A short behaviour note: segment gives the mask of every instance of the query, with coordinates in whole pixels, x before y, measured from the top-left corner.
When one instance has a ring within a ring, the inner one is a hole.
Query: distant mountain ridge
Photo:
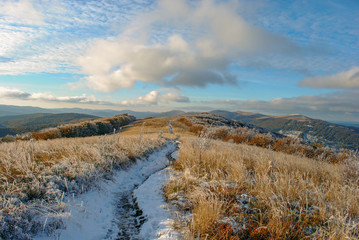
[[[72,121],[88,119],[92,120],[100,117],[97,116],[84,114],[72,113],[48,114],[50,113],[40,113],[38,114],[19,115],[4,117],[0,117],[0,123],[6,127],[13,128],[19,127],[22,126],[30,126],[44,124],[49,124],[70,122]],[[4,118],[7,118],[8,120],[3,121]]]
[[[351,127],[339,125],[317,119],[313,119],[299,114],[295,114],[276,116],[269,116],[257,113],[243,112],[240,111],[234,112],[219,110],[209,112],[228,118],[255,125],[269,130],[305,140],[309,142],[317,142],[332,146],[349,148],[354,149],[359,149],[359,127]]]
[[[56,113],[49,109],[39,108],[40,107],[23,106],[5,105],[0,105],[0,117],[5,116],[20,115],[38,113]]]
[[[0,117],[0,137],[3,137],[9,134],[10,135],[19,134],[29,132],[35,132],[42,129],[51,127],[55,127],[60,124],[69,123],[87,120],[93,120],[99,118],[98,116],[84,114],[70,113],[53,114],[49,113],[33,113],[35,114],[16,115],[6,116]]]
[[[70,108],[63,108],[49,109],[27,106],[20,106],[4,105],[0,105],[0,118],[9,116],[13,117],[17,115],[32,114],[40,113],[42,114],[47,113],[51,114],[68,113],[72,113],[85,114],[92,115],[100,117],[110,117],[126,113],[133,115],[137,118],[157,117],[174,116],[184,114],[186,113],[184,111],[176,110],[165,112],[157,113],[159,112],[138,112],[130,110],[113,110],[109,109],[101,110],[92,109]]]

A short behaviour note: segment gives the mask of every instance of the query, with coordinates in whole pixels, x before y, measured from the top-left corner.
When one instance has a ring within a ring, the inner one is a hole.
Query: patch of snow
[[[151,239],[174,240],[179,238],[177,232],[175,232],[172,226],[173,221],[173,217],[171,217],[171,212],[168,208],[168,206],[163,196],[162,187],[167,180],[168,180],[170,168],[169,167],[150,176],[139,188],[134,191],[134,196],[136,197],[139,208],[143,210],[143,213],[146,217],[147,221],[142,225],[141,230],[139,236],[140,239]]]
[[[115,173],[112,180],[101,180],[98,189],[94,189],[78,196],[67,199],[69,216],[63,219],[66,228],[57,230],[51,237],[58,239],[116,239],[120,230],[121,222],[121,216],[116,216],[116,210],[122,202],[115,197],[129,193],[146,180],[151,175],[164,168],[168,165],[168,161],[167,154],[175,151],[176,145],[171,141],[167,146],[158,151],[153,153],[146,159],[140,159],[127,170],[121,170]],[[49,239],[45,232],[34,238],[38,240]]]
[[[172,158],[177,159],[178,159],[178,155],[179,157],[178,152],[179,151],[176,151],[172,153],[171,156]]]

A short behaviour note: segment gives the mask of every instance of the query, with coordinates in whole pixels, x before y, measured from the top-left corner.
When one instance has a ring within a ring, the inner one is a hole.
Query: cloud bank
[[[347,71],[338,73],[337,74],[320,76],[313,77],[309,77],[302,80],[299,84],[300,86],[304,86],[314,88],[318,88],[318,89],[322,88],[337,89],[346,89],[359,88],[359,66],[356,66]]]
[[[104,101],[98,100],[93,96],[88,96],[85,94],[80,95],[82,96],[66,96],[58,97],[46,92],[44,93],[30,93],[14,88],[12,88],[0,87],[0,98],[18,99],[23,100],[38,100],[56,102],[77,103],[84,104],[107,105],[111,105],[111,103]]]
[[[42,25],[44,22],[44,18],[43,14],[35,9],[32,2],[29,0],[22,0],[18,1],[1,1],[0,4],[0,15],[2,15],[6,18],[7,21],[12,22],[30,25]]]
[[[238,13],[238,6],[235,1],[218,2],[213,0],[204,0],[193,2],[176,0],[172,1],[161,0],[155,10],[132,22],[127,30],[117,37],[109,40],[99,40],[88,50],[86,54],[78,59],[78,63],[84,74],[88,75],[87,80],[90,87],[101,91],[108,92],[120,89],[133,87],[137,81],[171,87],[184,86],[204,87],[210,84],[237,84],[236,78],[229,69],[231,65],[236,63],[238,59],[250,56],[278,54],[288,55],[300,53],[302,49],[284,36],[268,32],[263,28],[252,25],[244,20]]]
[[[174,89],[165,89],[161,90],[154,90],[146,94],[147,95],[137,97],[130,100],[126,100],[121,102],[121,105],[129,106],[142,105],[156,105],[159,103],[177,102],[186,103],[190,102],[189,98],[187,96],[183,95],[180,94],[180,90]]]
[[[94,95],[88,96],[85,94],[78,96],[55,96],[48,92],[31,93],[20,90],[21,89],[2,87],[0,85],[0,98],[14,99],[23,100],[38,100],[50,102],[75,103],[82,104],[105,105],[128,106],[141,106],[156,105],[160,103],[178,102],[179,103],[189,103],[190,101],[188,97],[182,94],[180,89],[164,89],[154,90],[142,96],[137,97],[129,100],[125,100],[118,103],[105,101],[97,99]]]

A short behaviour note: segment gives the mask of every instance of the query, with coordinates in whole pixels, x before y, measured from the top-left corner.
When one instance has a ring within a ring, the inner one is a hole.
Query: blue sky
[[[306,0],[280,1],[260,0],[232,1],[198,0],[194,1],[176,0],[149,1],[145,0],[97,1],[37,0],[0,1],[0,104],[48,107],[75,107],[99,109],[128,109],[140,111],[163,111],[178,109],[189,111],[219,109],[258,112],[269,114],[289,114],[298,113],[317,118],[334,121],[359,121],[359,2],[355,0]]]

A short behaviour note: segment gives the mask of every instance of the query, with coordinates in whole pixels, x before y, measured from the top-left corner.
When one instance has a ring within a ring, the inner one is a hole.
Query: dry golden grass
[[[206,134],[208,138],[219,139],[226,142],[243,143],[253,146],[256,146],[270,149],[277,152],[281,152],[289,154],[311,158],[321,161],[325,161],[333,163],[342,163],[349,159],[353,153],[351,150],[345,150],[333,149],[317,143],[309,144],[299,140],[288,137],[281,136],[280,138],[278,134],[271,133],[264,129],[256,128],[252,126],[247,126],[235,121],[231,121],[221,117],[204,113],[203,114],[191,115],[186,115],[180,116],[172,120],[172,124],[179,136],[200,136]]]
[[[207,196],[203,197],[197,199],[195,208],[193,210],[193,220],[190,227],[195,234],[199,236],[204,236],[212,234],[213,230],[215,230],[218,219],[223,215],[224,211],[223,203],[214,197],[212,198]]]
[[[272,151],[257,147],[216,141],[212,141],[205,151],[201,150],[201,141],[205,141],[198,138],[182,138],[182,144],[180,149],[179,158],[173,165],[174,169],[183,172],[180,176],[171,180],[165,188],[165,193],[168,199],[184,198],[187,203],[180,206],[190,210],[193,214],[192,220],[187,223],[192,238],[201,239],[301,239],[305,238],[316,239],[357,239],[359,235],[359,190],[359,176],[358,159],[347,159],[347,163],[339,164],[334,164]]]
[[[162,138],[143,136],[140,143],[137,135],[128,135],[124,136],[118,134],[106,136],[68,139],[58,139],[43,141],[22,141],[10,143],[4,143],[0,144],[0,170],[1,182],[0,186],[2,194],[7,191],[7,187],[12,186],[7,183],[22,183],[39,175],[49,174],[53,174],[70,179],[87,175],[92,171],[100,169],[104,171],[108,171],[114,166],[123,164],[129,160],[141,156],[151,149],[158,147],[164,143],[166,139]],[[18,186],[14,186],[14,189],[21,190]]]
[[[123,135],[139,135],[156,136],[160,134],[164,137],[171,139],[177,137],[169,133],[169,125],[168,125],[170,121],[176,118],[174,117],[160,117],[158,118],[149,118],[138,120],[133,123],[129,125],[124,127],[121,131],[122,136]]]

